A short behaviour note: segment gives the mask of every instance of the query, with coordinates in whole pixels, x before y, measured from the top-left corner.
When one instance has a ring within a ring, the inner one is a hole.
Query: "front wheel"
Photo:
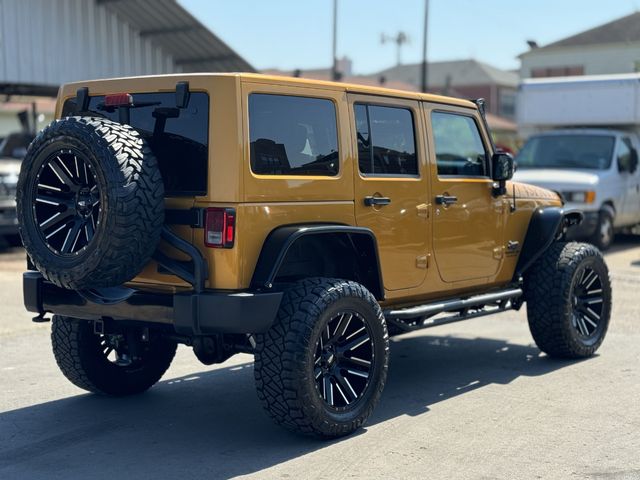
[[[52,346],[56,361],[63,374],[75,385],[90,392],[115,396],[121,396],[140,393],[148,389],[158,381],[169,367],[176,351],[176,343],[165,338],[151,329],[147,334],[136,328],[123,329],[119,332],[106,335],[93,333],[93,323],[89,321],[54,315],[52,321]],[[134,339],[138,347],[133,351],[131,346]]]
[[[525,291],[529,326],[534,339],[539,348],[550,356],[562,358],[582,358],[592,356],[603,342],[610,321],[612,294],[608,269],[599,250],[589,243],[554,243],[533,266],[525,279]]]
[[[300,281],[286,291],[275,323],[267,333],[256,336],[255,365],[255,378],[258,395],[268,413],[279,424],[293,431],[327,438],[347,435],[363,425],[372,412],[380,397],[386,380],[389,354],[388,334],[382,312],[376,300],[366,288],[352,281],[318,278]]]

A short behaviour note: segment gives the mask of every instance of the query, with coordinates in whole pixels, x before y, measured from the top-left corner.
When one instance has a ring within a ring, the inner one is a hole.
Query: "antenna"
[[[404,44],[411,41],[404,31],[400,31],[394,36],[390,36],[383,33],[381,35],[381,45],[390,42],[396,44],[396,57],[397,66],[401,65],[401,49]]]

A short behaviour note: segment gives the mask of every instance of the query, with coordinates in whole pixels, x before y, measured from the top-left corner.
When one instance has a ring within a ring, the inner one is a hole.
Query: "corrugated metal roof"
[[[176,66],[185,72],[203,72],[207,71],[218,72],[240,71],[255,72],[254,68],[225,43],[174,0],[98,0],[98,4],[102,5],[140,32],[141,37],[148,38],[173,57]]]

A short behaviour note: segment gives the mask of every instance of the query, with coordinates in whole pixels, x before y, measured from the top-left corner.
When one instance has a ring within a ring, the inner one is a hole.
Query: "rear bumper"
[[[109,304],[98,303],[90,300],[76,291],[63,289],[45,281],[40,272],[30,271],[23,274],[24,303],[27,310],[39,314],[51,313],[85,319],[99,319],[128,320],[166,324],[172,324],[178,334],[191,336],[221,333],[262,333],[269,329],[275,318],[282,298],[283,292],[229,292],[207,291],[200,293],[159,294],[139,291],[135,291],[127,298],[117,303]]]

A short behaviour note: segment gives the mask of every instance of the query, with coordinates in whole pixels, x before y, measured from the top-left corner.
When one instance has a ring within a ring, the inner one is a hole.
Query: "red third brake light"
[[[206,210],[205,223],[205,246],[213,248],[233,248],[235,237],[235,210],[230,208],[209,208]]]
[[[104,96],[104,103],[105,107],[114,107],[131,105],[133,104],[133,100],[131,95],[127,93],[117,93],[115,94],[109,94]]]

